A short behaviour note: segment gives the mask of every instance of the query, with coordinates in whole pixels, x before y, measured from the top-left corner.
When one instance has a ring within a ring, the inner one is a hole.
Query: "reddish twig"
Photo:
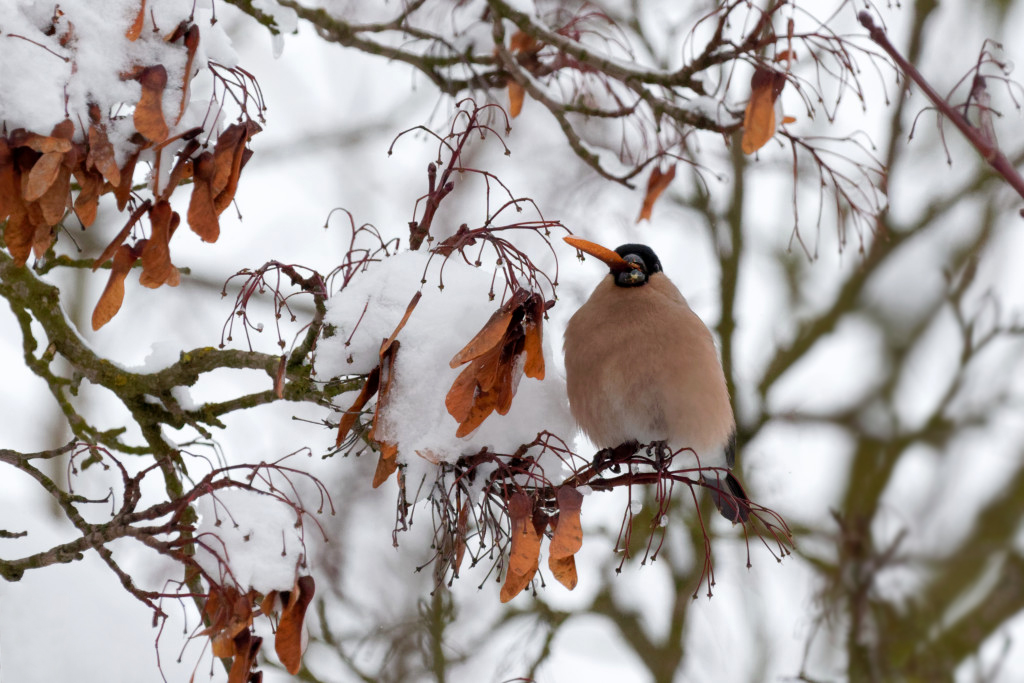
[[[884,50],[904,73],[919,86],[928,98],[942,114],[955,125],[986,162],[1013,187],[1020,196],[1024,198],[1024,179],[1001,151],[994,140],[990,140],[981,130],[970,123],[967,118],[935,90],[914,65],[907,61],[889,40],[884,30],[875,24],[870,13],[862,10],[858,15],[858,20],[869,32],[870,38]]]
[[[457,576],[463,551],[470,556],[472,566],[485,559],[491,566],[484,581],[494,572],[503,572],[509,545],[508,502],[513,495],[525,494],[533,503],[536,513],[547,517],[549,530],[559,512],[558,493],[562,487],[588,487],[595,491],[608,491],[626,486],[632,496],[634,486],[654,486],[657,508],[650,522],[643,562],[655,560],[664,540],[669,508],[676,483],[686,484],[698,513],[697,523],[704,539],[705,562],[698,586],[706,583],[709,596],[714,585],[710,532],[697,504],[696,487],[715,487],[700,474],[721,471],[717,468],[673,464],[674,458],[689,449],[670,452],[661,444],[624,444],[618,448],[602,451],[589,460],[576,454],[560,439],[545,432],[510,455],[485,450],[462,458],[453,466],[443,462],[429,498],[433,503],[435,554],[421,569],[434,562],[438,585],[447,578],[449,586]],[[742,525],[750,563],[749,542],[752,530],[777,561],[789,554],[794,540],[786,522],[774,511],[750,501],[750,519]],[[635,513],[627,501],[615,549],[623,552],[619,572],[632,554]],[[572,472],[558,483],[549,477],[541,461],[552,456]]]

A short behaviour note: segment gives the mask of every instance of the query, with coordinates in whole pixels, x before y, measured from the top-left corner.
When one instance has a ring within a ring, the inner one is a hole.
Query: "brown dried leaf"
[[[510,51],[514,53],[535,52],[539,51],[542,46],[534,37],[520,30],[516,30],[511,36],[509,46]]]
[[[183,149],[178,152],[178,157],[175,164],[172,168],[160,197],[162,199],[168,199],[173,192],[182,182],[187,177],[192,174],[192,162],[191,155],[200,148],[200,143],[194,139],[188,141]]]
[[[13,146],[24,146],[42,154],[53,153],[63,154],[71,151],[72,146],[70,140],[70,136],[66,137],[62,136],[45,136],[35,133],[25,133],[23,130],[21,135],[16,135],[19,131],[15,131],[12,135],[12,138],[17,138],[16,142]],[[63,134],[66,130],[63,122],[56,125],[54,130]]]
[[[474,360],[495,349],[503,340],[509,327],[516,309],[521,307],[528,299],[530,294],[527,290],[518,289],[509,300],[498,309],[488,320],[483,327],[471,341],[450,360],[450,367],[455,368],[464,363]]]
[[[463,363],[471,363],[458,376],[446,396],[446,409],[459,424],[456,434],[460,438],[472,432],[495,410],[503,415],[509,412],[523,372],[540,380],[544,375],[541,322],[545,308],[543,298],[524,289],[517,289],[509,300],[494,313],[480,331],[449,363],[454,368]],[[525,351],[527,357],[523,363],[518,360]]]
[[[196,183],[202,180],[209,184],[213,179],[214,164],[213,161],[213,153],[209,152],[205,152],[193,160],[193,178]],[[210,190],[212,194],[213,189],[211,186]]]
[[[74,202],[74,210],[83,227],[88,227],[94,222],[97,214],[99,197],[103,187],[103,176],[96,170],[86,170],[80,166],[73,170],[74,176],[80,187],[79,192]]]
[[[473,404],[470,412],[465,421],[460,424],[456,432],[456,437],[461,438],[467,436],[480,426],[487,417],[494,411],[496,406],[497,392],[485,392],[478,395],[476,400]]]
[[[465,362],[464,357],[476,356],[457,378],[446,396],[446,408],[459,424],[456,434],[460,438],[472,432],[495,410],[504,416],[509,410],[523,372],[523,364],[518,363],[518,357],[525,349],[525,334],[522,323],[530,296],[525,290],[520,290],[495,313],[477,336],[453,359],[452,363]],[[494,344],[481,355],[477,355],[487,344]],[[495,341],[495,332],[503,329],[502,336]]]
[[[576,586],[578,582],[578,578],[574,556],[571,555],[566,557],[556,558],[553,555],[549,557],[549,568],[553,576],[569,590],[573,590]]]
[[[543,318],[545,307],[544,298],[535,292],[526,306],[526,313],[523,322],[525,332],[524,349],[526,356],[524,367],[524,372],[526,376],[540,380],[545,378],[545,364],[543,352]]]
[[[94,262],[91,269],[95,271],[109,259],[113,257],[115,252],[123,243],[129,234],[135,224],[151,207],[151,200],[146,200],[134,210],[123,228],[107,246],[101,254]]]
[[[370,372],[358,396],[351,406],[342,416],[339,423],[339,429],[336,441],[336,447],[340,446],[357,421],[359,415],[371,397],[376,394],[379,386],[380,369],[378,365]]]
[[[244,645],[240,650],[238,638],[245,642],[244,634],[250,634],[253,621],[253,607],[257,594],[253,591],[243,594],[231,586],[212,586],[203,609],[205,619],[210,625],[197,634],[210,636],[212,651],[215,656],[222,658],[230,658],[240,654],[247,654]]]
[[[240,175],[241,165],[240,162],[236,171],[230,178],[228,186],[222,191],[214,197],[213,203],[215,212],[219,216],[232,202],[236,191]],[[239,150],[239,162],[245,150],[243,145]]]
[[[172,279],[176,269],[171,263],[169,251],[169,242],[172,222],[174,213],[171,209],[170,204],[165,201],[158,201],[150,210],[149,214],[151,225],[151,235],[142,251],[141,257],[143,266],[143,271],[140,277],[140,284],[150,288],[156,288]]]
[[[241,157],[240,170],[244,168],[253,155],[253,150],[247,147],[243,147]],[[257,125],[256,130],[251,133],[250,137],[261,130]]]
[[[372,488],[377,488],[385,482],[397,469],[397,460],[398,450],[397,445],[386,442],[378,442],[381,448],[380,454],[372,483]]]
[[[532,575],[518,574],[508,573],[500,591],[500,600],[503,604],[508,602],[528,586],[532,580]]]
[[[559,513],[556,525],[551,539],[549,551],[552,559],[570,557],[580,550],[582,546],[582,533],[580,517],[583,495],[576,489],[570,486],[562,486],[558,488],[557,499]]]
[[[377,401],[369,437],[378,443],[381,449],[380,456],[372,484],[373,488],[377,488],[386,481],[397,468],[398,445],[381,440],[377,432],[381,414],[387,407],[394,374],[394,365],[398,351],[401,345],[398,341],[385,342],[386,348],[382,345],[381,358],[379,368],[380,375]]]
[[[71,169],[63,163],[58,166],[56,177],[44,193],[38,200],[38,204],[47,227],[55,225],[61,221],[67,209],[70,198],[70,189]]]
[[[228,636],[222,632],[216,632],[211,638],[211,649],[214,656],[220,658],[232,658],[235,654],[235,649],[234,638]]]
[[[528,495],[521,493],[514,493],[509,500],[508,507],[511,524],[509,562],[505,580],[500,593],[501,602],[506,603],[529,585],[539,566],[539,558],[541,538],[532,520],[533,507]]]
[[[510,118],[516,118],[521,112],[525,95],[525,89],[515,81],[511,80],[508,82],[509,110]]]
[[[88,151],[88,145],[86,141],[81,142],[73,142],[71,151],[65,154],[62,163],[72,171],[78,168],[83,168],[85,159]]]
[[[181,100],[179,107],[179,112],[175,122],[176,125],[181,119],[187,106],[189,95],[189,87],[190,81],[193,75],[193,64],[200,37],[198,25],[192,24],[185,33],[184,38],[184,42],[187,53],[187,58],[184,73],[184,77]]]
[[[775,134],[776,126],[775,103],[786,82],[785,74],[764,66],[757,66],[751,80],[751,96],[745,111],[741,149],[746,154],[752,154],[766,144]]]
[[[638,223],[643,220],[650,220],[654,204],[675,177],[676,168],[674,163],[667,171],[663,172],[659,166],[654,166],[649,177],[642,208],[636,222]]]
[[[22,195],[25,201],[30,202],[36,201],[42,197],[56,180],[62,164],[63,153],[57,152],[49,152],[40,156],[32,166],[30,171],[22,177]]]
[[[387,404],[390,394],[394,373],[394,365],[397,353],[401,346],[400,342],[395,341],[388,345],[387,350],[381,355],[379,366],[379,382],[378,391],[379,393],[375,412],[373,430],[375,432],[377,425],[377,419]],[[372,431],[370,435],[375,436]]]
[[[291,674],[297,674],[301,667],[302,647],[302,636],[305,612],[315,592],[315,582],[311,576],[299,576],[292,591],[281,593],[283,605],[282,614],[275,638],[275,650],[282,663]]]
[[[18,201],[11,209],[4,231],[4,239],[7,247],[10,252],[16,266],[22,266],[26,263],[31,250],[35,231],[35,227],[29,218],[28,210],[18,195]]]
[[[278,610],[279,600],[279,594],[277,590],[272,590],[264,596],[260,604],[260,612],[264,615],[270,615]]]
[[[116,199],[118,211],[123,211],[128,202],[132,188],[132,183],[134,175],[134,171],[139,155],[139,150],[129,156],[120,172],[121,183],[113,187],[113,191]]]
[[[490,382],[493,386],[487,391],[480,386],[480,378],[499,374],[504,367],[500,365],[501,349],[496,349],[488,355],[477,359],[458,376],[446,398],[446,407],[459,424],[455,435],[460,438],[469,434],[482,424],[485,419],[499,406],[503,396],[503,389],[507,383],[499,382]]]
[[[140,36],[144,24],[146,5],[146,0],[141,0],[141,4],[138,12],[132,24],[126,32],[126,38],[130,41],[136,41]]]
[[[168,228],[168,232],[169,238],[173,236],[181,222],[181,217],[176,211],[171,213],[171,217]]]
[[[499,379],[495,385],[490,391],[496,392],[495,407],[499,414],[506,415],[510,410],[518,385],[523,373],[523,366],[517,362],[517,358],[522,352],[524,339],[520,333],[515,346],[504,348],[499,364]]]
[[[253,613],[252,606],[254,594],[243,594],[231,586],[224,588],[223,602],[226,613],[226,620],[223,630],[232,638],[251,628],[253,621]]]
[[[228,186],[232,174],[236,150],[243,141],[245,130],[244,126],[238,122],[227,127],[218,137],[213,154],[214,163],[213,172],[211,176],[212,188],[215,195],[220,193]]]
[[[223,628],[224,624],[218,622],[224,604],[222,592],[216,589],[211,589],[203,606],[203,613],[206,621],[210,623],[209,627],[199,632],[199,635],[210,635]]]
[[[213,154],[203,151],[193,162],[193,174],[194,182],[187,217],[190,227],[205,242],[215,242],[219,236],[219,227],[218,214],[214,207],[214,195],[211,185],[214,167]]]
[[[237,635],[232,642],[232,648],[234,657],[229,674],[228,683],[248,683],[252,680],[250,672],[256,661],[257,655],[262,643],[262,638],[254,635],[250,630],[245,630]]]
[[[45,221],[39,221],[34,223],[32,250],[36,259],[40,259],[47,251],[53,243],[55,239],[54,229]]]
[[[446,396],[446,407],[449,413],[460,424],[465,422],[471,413],[475,401],[477,386],[476,377],[478,366],[485,361],[478,359],[460,373]]]
[[[389,338],[382,343],[379,354],[382,360],[392,344],[396,339],[398,335],[404,327],[421,298],[423,292],[417,291],[408,304],[403,316]]]
[[[98,330],[110,320],[118,311],[122,304],[124,295],[124,281],[136,259],[132,249],[127,245],[122,244],[117,249],[114,255],[111,273],[106,286],[93,312],[92,319],[92,330]]]
[[[171,287],[176,287],[180,285],[180,273],[177,268],[172,266],[172,267],[168,276],[164,283],[165,284]]]
[[[211,183],[214,196],[214,206],[218,216],[231,202],[235,194],[242,166],[247,158],[245,145],[252,136],[260,130],[259,126],[254,122],[231,124],[219,137],[214,150],[214,172]]]
[[[0,136],[0,222],[6,220],[16,206],[22,203],[20,191],[20,177],[11,149],[6,138]]]
[[[474,364],[477,368],[475,379],[477,393],[487,393],[500,384],[500,380],[503,375],[503,368],[504,352],[507,347],[506,339],[508,335],[506,330],[506,334],[497,346],[485,355],[477,359]]]
[[[70,142],[74,135],[75,127],[74,123],[70,118],[66,118],[56,124],[55,125],[51,132],[52,137]],[[65,151],[70,152],[73,145]]]
[[[178,41],[186,34],[189,24],[188,20],[182,20],[170,33],[165,35],[163,39],[165,43],[172,43]]]
[[[100,172],[105,179],[115,188],[121,184],[121,172],[116,163],[114,148],[107,135],[105,127],[94,123],[90,125],[88,137],[89,149],[86,159],[86,168],[93,168]]]
[[[169,130],[163,115],[162,104],[162,96],[167,83],[167,73],[165,67],[160,64],[144,68],[138,78],[142,87],[142,93],[134,113],[133,119],[136,130],[148,140],[153,143],[163,142],[168,136]]]

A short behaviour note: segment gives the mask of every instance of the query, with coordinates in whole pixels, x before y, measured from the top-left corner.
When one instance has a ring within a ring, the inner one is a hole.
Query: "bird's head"
[[[642,244],[625,244],[616,248],[615,252],[627,263],[632,267],[628,270],[617,271],[612,268],[616,284],[623,287],[631,287],[646,284],[650,276],[662,271],[662,266],[658,257],[650,247]]]
[[[594,243],[572,236],[563,237],[567,243],[584,252],[596,257],[608,265],[616,285],[622,287],[637,287],[647,283],[651,275],[662,271],[660,260],[650,247],[640,244],[629,244],[621,245],[613,251]]]

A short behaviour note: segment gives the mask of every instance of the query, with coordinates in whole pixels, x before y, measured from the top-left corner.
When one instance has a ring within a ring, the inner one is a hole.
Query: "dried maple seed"
[[[758,65],[751,79],[751,96],[745,111],[741,149],[746,154],[751,154],[761,148],[774,136],[776,128],[776,116],[775,107],[777,99],[781,93],[786,82],[785,74],[764,66]]]
[[[133,119],[136,130],[152,143],[163,142],[168,136],[169,130],[163,115],[162,102],[163,93],[168,81],[166,69],[161,65],[145,67],[137,78],[142,86],[142,94],[134,112]]]
[[[509,561],[505,581],[500,592],[500,600],[504,603],[509,601],[530,584],[539,566],[539,557],[541,538],[533,518],[533,506],[529,497],[523,493],[515,493],[509,498],[508,509],[511,524]]]
[[[451,359],[450,366],[454,368],[463,363],[471,363],[458,375],[446,397],[446,408],[459,425],[455,435],[461,438],[471,433],[495,410],[503,416],[509,412],[522,374],[541,379],[545,375],[542,348],[542,322],[544,306],[542,297],[520,288],[490,318],[472,340]],[[525,362],[518,361],[525,352]]]
[[[282,613],[275,638],[275,650],[282,663],[291,674],[297,674],[301,667],[302,647],[302,631],[304,627],[304,617],[306,610],[312,599],[315,591],[315,582],[311,576],[302,576],[297,578],[293,591],[281,592],[281,599],[283,604]]]
[[[643,220],[650,220],[654,204],[675,177],[676,168],[673,163],[667,171],[663,172],[659,166],[654,166],[649,177],[646,191],[641,211],[637,219],[637,223]]]

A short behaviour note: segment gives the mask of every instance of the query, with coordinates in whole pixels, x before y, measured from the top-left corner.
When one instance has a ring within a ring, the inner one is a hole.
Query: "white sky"
[[[427,82],[404,67],[323,43],[304,25],[285,39],[279,60],[270,36],[229,7],[218,5],[219,30],[231,36],[241,64],[257,76],[270,110],[235,199],[244,219],[237,223],[232,207],[222,215],[221,240],[210,246],[183,229],[174,241],[174,263],[192,268],[194,278],[177,289],[143,290],[130,280],[122,312],[97,334],[88,329],[90,311],[103,286],[103,274],[63,274],[53,277],[71,297],[64,304],[94,349],[126,365],[143,365],[155,345],[164,349],[217,345],[231,303],[216,296],[222,282],[239,269],[273,259],[329,271],[343,254],[349,234],[339,213],[325,232],[324,219],[336,206],[402,240],[436,146],[412,135],[402,140],[391,158],[385,154],[395,132],[423,123],[442,124],[450,102],[436,100]],[[322,420],[325,413],[311,406],[274,406],[231,416],[218,438],[230,462],[271,460],[307,444],[315,456],[296,456],[325,481],[342,513],[325,524],[355,557],[336,587],[351,601],[331,614],[354,631],[375,626],[378,613],[406,620],[430,589],[430,574],[411,571],[429,557],[428,514],[392,550],[393,482],[370,492],[371,458],[320,461],[334,434],[291,417]],[[0,584],[0,680],[158,681],[149,612],[127,595],[92,553],[83,562],[28,572],[18,584]],[[695,310],[713,327],[719,317],[716,246],[691,212],[662,200],[650,225],[633,225],[641,194],[595,182],[578,163],[563,161],[564,142],[541,108],[528,101],[508,140],[511,158],[486,143],[473,152],[519,194],[535,198],[548,218],[559,218],[575,232],[608,245],[643,240],[654,247]],[[760,547],[752,546],[754,568],[746,570],[743,544],[722,539],[715,549],[717,581],[714,600],[698,599],[691,608],[687,642],[692,651],[678,680],[777,680],[798,674],[816,610],[814,573],[796,558],[778,564]],[[990,473],[1015,463],[1017,423],[975,435],[953,450],[950,465],[937,467],[932,453],[920,452],[900,462],[880,537],[910,527],[913,549],[923,551],[966,529],[964,511],[999,484]],[[756,498],[794,523],[820,523],[839,501],[851,443],[836,429],[799,427],[775,422],[741,453],[746,483]],[[789,240],[788,189],[755,172],[766,200],[750,206],[747,269],[741,282],[736,358],[739,381],[755,382],[774,345],[791,337],[793,325],[775,255]],[[836,330],[833,341],[800,364],[770,398],[773,411],[826,410],[870,390],[885,371],[876,326],[852,321]],[[0,307],[0,415],[4,416],[0,447],[29,451],[50,447],[67,439],[46,387],[22,365],[18,329],[8,308]],[[635,559],[616,577],[617,558],[593,534],[578,558],[580,585],[572,595],[551,581],[541,596],[559,609],[579,608],[608,576],[617,597],[634,602],[654,634],[667,625],[664,601],[670,579],[665,562],[642,568]],[[580,265],[566,248],[560,254],[560,298],[547,329],[549,389],[524,376],[513,415],[515,431],[488,426],[499,436],[520,438],[546,413],[566,425],[550,397],[559,390],[561,329],[605,269],[592,259]],[[561,632],[540,681],[637,680],[639,667],[607,622],[584,615]],[[0,529],[31,529],[26,541],[0,540],[0,555],[17,557],[69,537],[67,525],[52,524],[48,505],[18,473],[5,471],[0,480]],[[958,39],[929,42],[924,60],[947,86],[972,63],[982,39],[997,29],[966,20],[972,3],[945,3],[928,30]],[[901,418],[911,424],[947,382],[952,330],[939,327],[913,355],[899,383]],[[859,267],[854,247],[840,255],[828,226],[822,228],[819,260],[806,265],[804,306],[812,311],[827,302],[841,275]],[[500,680],[522,674],[513,642],[538,638],[525,623],[499,633],[459,672],[469,680]],[[477,628],[498,612],[496,585],[477,570],[457,582],[454,592],[463,617],[452,627],[455,641],[474,642]],[[998,234],[986,274],[1010,307],[1021,305],[1019,225],[1008,225]],[[445,343],[440,351],[423,344],[416,353],[449,358],[489,315],[487,303],[453,322],[449,335],[417,327],[438,310],[425,301],[410,321],[409,338]],[[881,292],[893,312],[916,306],[943,285],[937,269],[893,272]],[[175,605],[159,651],[168,680],[188,680],[202,644],[192,643],[178,664],[182,625]],[[195,402],[264,388],[266,378],[225,370],[190,391]],[[442,228],[483,219],[477,187],[462,182],[436,223]],[[930,193],[913,169],[892,179],[894,216],[914,216]],[[584,503],[583,516],[588,528],[619,525],[622,496],[593,494]],[[139,579],[159,584],[167,565],[149,553],[124,544],[117,551]],[[960,162],[948,170],[932,153],[920,163],[931,185],[954,187],[971,166]],[[121,218],[107,205],[81,243],[88,254],[102,247]],[[854,105],[833,126],[876,130],[886,113],[879,99],[865,115]],[[825,680],[841,675],[842,665],[819,636],[810,657],[813,671]],[[927,481],[941,488],[954,470],[963,507],[933,510]],[[997,124],[1005,148],[1020,149],[1020,117],[1011,107]],[[349,681],[328,653],[312,650],[309,662],[327,680]],[[959,240],[957,225],[920,247],[919,263]],[[94,389],[88,414],[114,427],[109,400]],[[892,577],[891,593],[902,596],[915,579],[911,573]],[[755,642],[771,656],[763,663],[745,655],[741,642]],[[737,387],[739,416],[751,410],[752,388]],[[912,147],[935,140],[927,114]],[[766,147],[763,164],[786,163],[786,152]],[[894,37],[902,36],[899,10],[884,15]],[[258,342],[261,351],[274,352],[275,340],[268,330]],[[955,159],[971,154],[948,132]],[[11,33],[11,11],[0,8],[0,28]],[[9,70],[15,57],[0,58],[0,84]],[[1007,681],[1024,674],[1018,664],[1003,670]],[[565,166],[556,179],[543,172],[555,162]],[[712,181],[712,191],[725,196],[730,183]],[[1022,26],[1020,13],[1009,14],[1005,26]],[[0,35],[0,48],[26,47]],[[205,680],[209,659],[203,659],[196,680]],[[783,100],[810,127],[797,103]],[[10,116],[10,101],[0,97],[0,111]],[[401,311],[412,292],[395,295]],[[313,554],[333,552],[312,541]],[[69,15],[81,3],[61,2]],[[269,670],[264,681],[287,680]],[[362,662],[372,662],[377,653],[363,651]]]

